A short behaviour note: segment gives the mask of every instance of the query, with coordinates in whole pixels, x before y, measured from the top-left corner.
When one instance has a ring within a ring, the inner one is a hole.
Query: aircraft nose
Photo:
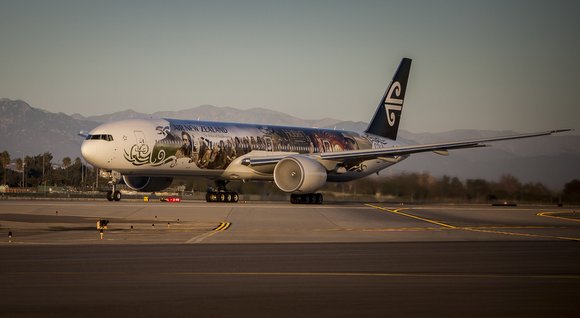
[[[90,164],[94,166],[99,166],[98,161],[98,148],[97,146],[93,141],[89,140],[84,140],[81,146],[81,153],[83,158]]]

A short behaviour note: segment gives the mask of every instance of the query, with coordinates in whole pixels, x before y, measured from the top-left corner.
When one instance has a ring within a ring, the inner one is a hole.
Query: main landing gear
[[[311,193],[309,194],[291,194],[291,197],[290,202],[293,204],[322,204],[323,202],[323,195],[320,193]]]
[[[216,202],[237,203],[239,200],[239,194],[236,192],[227,190],[226,185],[228,181],[222,180],[216,180],[216,189],[208,189],[206,196],[206,202]]]

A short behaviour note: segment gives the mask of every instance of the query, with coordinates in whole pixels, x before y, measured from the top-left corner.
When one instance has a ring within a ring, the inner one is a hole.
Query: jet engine
[[[173,180],[173,177],[158,177],[136,176],[123,176],[123,179],[127,186],[134,190],[145,192],[153,192],[160,191],[170,186]]]
[[[325,168],[319,163],[317,161],[304,156],[289,156],[279,161],[275,166],[273,175],[275,183],[283,192],[312,193],[326,184],[327,177],[327,173]]]

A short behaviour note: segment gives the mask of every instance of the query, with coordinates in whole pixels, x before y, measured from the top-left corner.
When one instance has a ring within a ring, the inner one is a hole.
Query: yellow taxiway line
[[[171,272],[167,273],[161,273],[165,275],[188,276],[285,276],[308,277],[378,277],[395,278],[399,277],[414,278],[499,278],[503,279],[508,278],[565,279],[580,280],[580,275],[568,275],[532,274],[489,274],[483,273],[479,274],[449,273],[376,273],[354,272]]]
[[[537,216],[553,218],[569,221],[580,222],[580,219],[577,219],[569,218],[561,216],[557,216],[556,214],[560,214],[565,213],[567,212],[540,212],[536,214]]]
[[[215,228],[211,231],[197,236],[190,239],[190,240],[186,241],[186,243],[199,243],[208,238],[220,232],[222,232],[226,230],[231,226],[231,222],[223,221],[225,222],[222,222]]]
[[[451,279],[456,278],[462,279],[467,278],[502,279],[516,278],[517,279],[545,279],[568,280],[580,280],[580,275],[574,274],[545,274],[491,273],[424,273],[419,272],[415,273],[411,272],[407,273],[403,272],[377,272],[373,273],[363,272],[195,272],[153,272],[154,275],[179,276],[260,276],[264,277],[268,276],[273,277],[354,277],[387,278],[447,278]],[[55,276],[90,276],[98,274],[105,275],[127,275],[132,273],[124,271],[96,272],[87,272],[69,271],[51,272],[38,271],[32,272],[27,271],[25,272],[14,271],[10,272],[3,272],[0,276],[19,276],[42,275],[49,273]]]
[[[461,227],[433,220],[403,212],[401,211],[409,209],[389,209],[370,204],[364,204],[367,206],[376,209],[388,212],[419,220],[433,224],[435,224],[448,229],[460,230],[504,235],[515,236],[539,238],[555,239],[576,241],[580,242],[580,238],[572,237],[554,236],[525,233],[491,230],[492,227]],[[556,212],[541,212],[536,215],[563,219],[571,221],[580,221],[580,220],[572,219],[551,215]],[[524,226],[509,227],[505,226],[498,226],[494,228],[518,228],[522,229],[527,228],[531,229],[544,228],[554,228],[552,227]]]
[[[426,222],[438,225],[444,227],[453,229],[456,228],[455,226],[440,222],[420,217],[406,213],[400,211],[407,209],[394,209],[394,210],[381,207],[369,204],[364,204],[367,206],[377,209],[397,214],[411,218],[417,219]]]

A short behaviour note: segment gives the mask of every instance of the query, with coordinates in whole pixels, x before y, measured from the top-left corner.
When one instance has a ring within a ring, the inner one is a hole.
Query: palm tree
[[[63,165],[66,169],[67,168],[72,164],[72,161],[70,157],[64,157],[62,160]]]
[[[10,154],[6,150],[1,153],[0,154],[0,162],[2,166],[4,169],[4,185],[6,185],[7,166],[9,165],[11,160],[10,158]]]
[[[66,177],[65,184],[68,182],[68,168],[71,166],[72,162],[72,161],[70,157],[65,157],[62,159],[62,163],[65,170]]]
[[[22,171],[22,177],[23,175],[22,182],[22,187],[24,187],[24,162],[22,158],[18,158],[17,160],[16,158],[16,168],[18,171]]]

